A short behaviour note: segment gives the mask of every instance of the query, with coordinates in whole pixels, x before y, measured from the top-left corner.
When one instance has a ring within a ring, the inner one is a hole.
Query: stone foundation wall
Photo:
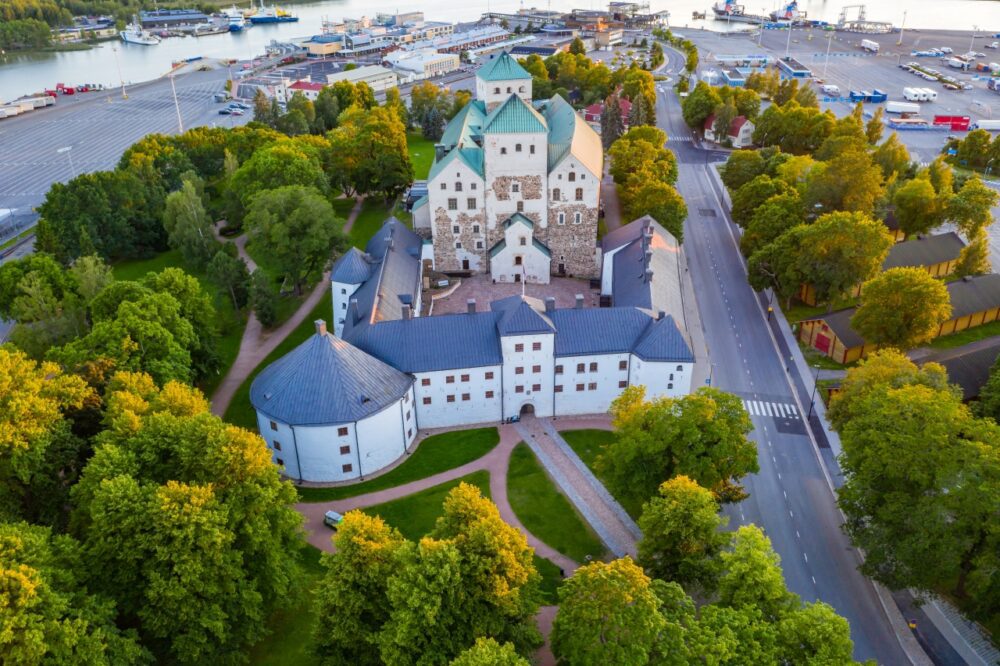
[[[452,211],[453,217],[443,208],[438,208],[434,213],[433,231],[435,266],[438,271],[453,271],[462,270],[462,255],[473,255],[479,258],[479,267],[474,267],[470,257],[470,268],[475,268],[480,272],[487,272],[489,267],[488,252],[492,242],[490,238],[493,234],[486,229],[486,213],[481,211],[471,215],[465,212]],[[481,241],[483,245],[482,249],[476,249],[476,241]],[[455,242],[461,242],[463,248],[459,251],[455,246]],[[479,224],[480,233],[474,233],[473,226]],[[459,233],[455,235],[453,228],[456,224],[459,228]]]
[[[554,275],[558,273],[559,263],[564,264],[567,276],[586,278],[598,277],[597,244],[598,210],[585,204],[562,204],[550,208],[547,229],[536,229],[536,237],[548,246],[552,253],[551,270]],[[565,214],[566,222],[562,226],[556,222],[560,212]],[[582,219],[580,224],[573,224],[574,214],[580,212]]]

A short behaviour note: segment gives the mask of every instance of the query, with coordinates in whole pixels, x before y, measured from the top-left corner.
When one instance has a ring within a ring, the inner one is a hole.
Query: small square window
[[[412,429],[408,429],[407,434],[407,439],[412,438]]]
[[[627,361],[622,359],[619,363],[619,370],[626,370],[627,368]]]
[[[471,397],[469,393],[463,393],[462,396],[462,401],[469,401]]]
[[[563,366],[561,365],[556,365],[555,368],[555,374],[559,375],[564,373],[563,372]]]
[[[561,393],[563,390],[563,386],[561,385],[555,385],[554,388],[554,392],[557,393]]]
[[[469,210],[473,210],[477,208],[476,202],[476,198],[468,198],[467,201],[467,207]]]
[[[476,241],[476,249],[482,250],[484,247],[483,241]]]
[[[519,237],[519,242],[520,246],[526,246],[527,241],[527,237],[521,236],[523,237]]]
[[[448,209],[451,210],[457,210],[458,206],[457,199],[455,198],[449,198],[448,201]]]
[[[506,147],[501,147],[501,155],[505,155],[507,154],[507,150]]]
[[[523,212],[524,208],[524,202],[522,201],[517,201],[516,204],[516,208],[517,212]]]
[[[581,373],[585,372],[586,367],[584,363],[579,363],[578,362],[576,372]]]
[[[455,248],[458,249],[462,249],[462,245],[461,242],[456,242],[455,244]]]
[[[455,379],[454,376],[446,376],[446,382],[447,384],[451,384],[454,383]]]
[[[673,389],[673,385],[672,383],[668,383],[668,389]]]
[[[460,232],[460,227],[457,225],[453,225],[452,229],[454,234],[459,234]]]
[[[585,385],[583,384],[576,384],[576,391],[580,392],[584,391]]]
[[[514,259],[514,265],[518,266],[522,265],[522,257],[520,256],[515,256]]]
[[[468,382],[470,379],[470,375],[466,374],[462,374],[460,377],[460,381],[463,382]]]
[[[559,212],[557,218],[557,224],[562,225],[566,224],[565,223],[565,213]]]
[[[520,191],[520,184],[515,182],[516,183],[512,183],[512,192],[515,193],[519,193]]]
[[[515,388],[515,392],[518,393],[523,393],[524,391],[524,386],[522,385],[517,385]]]
[[[430,378],[422,378],[421,381],[422,386],[428,386],[432,383],[431,382]]]
[[[492,399],[494,396],[494,391],[486,391],[485,393],[485,397],[488,399]]]
[[[480,233],[480,226],[477,224],[472,226],[474,227],[471,229],[474,231],[472,232],[477,234]]]
[[[281,467],[284,467],[284,463],[283,459],[280,458],[276,458],[276,464]]]
[[[541,366],[539,365],[533,365],[532,368],[532,373],[540,373],[541,371]]]
[[[537,392],[541,391],[541,385],[539,384],[533,384],[532,389],[533,392]]]
[[[354,470],[352,464],[344,464],[342,467],[342,472],[345,473],[350,473]]]
[[[588,390],[593,391],[597,389],[597,384],[592,382],[588,384]]]
[[[534,342],[533,344],[532,342],[532,347],[533,351],[540,351],[541,349],[541,343],[539,342]]]
[[[279,451],[281,451],[281,445],[279,441],[275,440],[274,442],[273,440],[273,446],[274,450]]]
[[[451,403],[455,402],[455,397],[452,393],[452,395],[448,395],[445,400],[449,403]]]
[[[270,427],[272,431],[277,431],[278,427],[276,422],[272,420],[271,422],[270,420]]]
[[[430,405],[432,401],[431,402],[431,397],[424,397],[423,400],[423,404],[426,405]]]
[[[598,369],[598,363],[596,362],[591,362],[590,365],[590,372],[596,372]]]
[[[515,368],[515,373],[516,375],[520,375],[524,374],[524,368],[519,366]]]
[[[475,190],[477,189],[477,184],[474,182],[470,184],[470,189],[474,191]]]
[[[491,371],[489,371],[485,373],[485,379],[488,380],[492,380],[494,377],[494,373]]]
[[[627,386],[627,381],[625,380],[620,380],[618,384],[618,387],[621,388],[626,388]]]
[[[341,455],[346,455],[350,454],[350,450],[351,452],[350,446],[341,446],[339,450]]]
[[[347,427],[339,427],[338,430],[338,436],[347,436],[349,431]]]
[[[442,190],[446,190],[446,183],[442,182],[440,188]]]
[[[522,343],[518,343],[516,344],[515,345],[515,352],[523,352],[524,350],[524,346]]]
[[[341,289],[341,294],[344,295],[346,295],[346,289],[344,288]]]

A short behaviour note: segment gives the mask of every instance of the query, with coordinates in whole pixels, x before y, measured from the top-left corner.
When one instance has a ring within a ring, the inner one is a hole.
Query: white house
[[[386,63],[396,72],[401,83],[406,83],[440,76],[458,69],[461,65],[459,55],[454,53],[441,53],[434,49],[427,48],[410,51],[400,49],[386,54],[384,58]]]
[[[476,97],[449,122],[438,145],[428,180],[428,195],[414,205],[414,230],[432,241],[434,269],[441,271],[489,272],[495,281],[511,282],[523,280],[525,273],[506,241],[515,214],[530,222],[523,247],[548,250],[548,269],[534,274],[534,282],[547,283],[550,275],[596,276],[600,259],[595,247],[604,152],[598,135],[562,96],[532,104],[532,76],[506,52],[486,62],[476,74]],[[543,259],[531,251],[521,261]]]
[[[318,322],[316,335],[268,367],[254,381],[250,394],[262,435],[270,447],[275,461],[292,478],[311,481],[340,481],[370,474],[403,456],[417,429],[499,422],[519,415],[558,416],[606,412],[615,398],[629,385],[644,385],[650,397],[689,394],[694,360],[685,330],[677,240],[647,216],[605,236],[602,288],[606,287],[613,307],[584,308],[582,294],[573,308],[556,309],[555,298],[507,297],[480,308],[471,300],[465,313],[420,317],[421,240],[393,218],[386,222],[363,252],[352,250],[336,261],[331,276],[336,336],[327,332],[324,323]],[[518,239],[530,236],[530,219],[514,215],[503,240],[508,246],[529,248]]]
[[[715,130],[715,124],[716,118],[715,114],[711,114],[706,120],[704,126],[704,133],[705,139],[714,143],[723,143],[728,139],[731,146],[738,149],[750,147],[753,143],[752,137],[754,129],[753,123],[743,116],[738,116],[732,120],[728,133],[724,136],[717,136]]]

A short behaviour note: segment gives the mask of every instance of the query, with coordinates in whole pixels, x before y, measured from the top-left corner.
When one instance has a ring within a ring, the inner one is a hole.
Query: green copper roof
[[[477,147],[466,148],[460,147],[456,147],[451,150],[440,160],[436,160],[432,166],[428,178],[429,181],[434,179],[443,169],[457,159],[465,164],[482,179],[484,176],[484,161],[482,149]]]
[[[509,228],[514,222],[519,222],[533,229],[535,223],[529,218],[520,213],[516,213],[508,218],[503,224],[504,228]]]
[[[478,134],[486,116],[485,105],[481,100],[473,100],[449,121],[443,133],[440,143],[450,147],[456,145],[473,143],[473,137]]]
[[[482,125],[484,134],[547,132],[547,126],[544,118],[521,98],[512,94],[507,100],[498,106],[487,116]]]
[[[531,75],[512,57],[506,52],[502,52],[500,55],[488,61],[481,67],[477,73],[477,77],[485,81],[501,81],[531,79]]]

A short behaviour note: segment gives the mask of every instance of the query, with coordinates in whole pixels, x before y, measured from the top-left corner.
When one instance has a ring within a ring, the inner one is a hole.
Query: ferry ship
[[[255,25],[260,24],[295,22],[299,21],[298,17],[290,14],[278,7],[273,6],[265,7],[262,0],[260,9],[249,17],[250,22]]]
[[[754,15],[745,13],[744,6],[736,3],[735,0],[724,0],[724,2],[717,2],[712,8],[715,19],[729,22],[752,23],[760,24],[769,20],[769,17],[761,15]]]
[[[246,25],[246,21],[243,12],[234,5],[229,9],[224,11],[223,15],[228,22],[229,32],[241,32]]]
[[[133,16],[133,22],[127,25],[125,30],[120,31],[120,37],[124,43],[143,45],[158,45],[160,42],[160,38],[143,29],[137,17]]]

